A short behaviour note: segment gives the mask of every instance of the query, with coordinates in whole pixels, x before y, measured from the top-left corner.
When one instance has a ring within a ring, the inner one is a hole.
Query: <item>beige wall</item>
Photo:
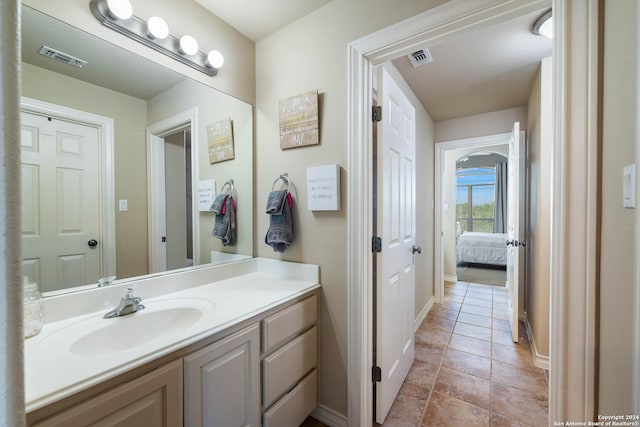
[[[444,1],[406,0],[400,8],[396,3],[382,0],[334,0],[313,13],[263,39],[256,44],[256,188],[256,255],[321,265],[322,295],[320,309],[320,362],[319,403],[346,415],[347,391],[347,203],[349,195],[346,190],[349,171],[342,169],[342,210],[338,212],[310,212],[306,210],[306,167],[336,163],[344,168],[347,164],[347,45],[354,40],[437,5]],[[320,92],[320,145],[283,151],[279,149],[277,100],[315,89]],[[268,226],[268,219],[263,209],[273,181],[281,172],[288,172],[294,183],[297,201],[294,207],[294,222],[295,244],[282,255],[275,253],[261,241]]]
[[[551,178],[548,172],[551,168],[552,141],[553,133],[551,119],[552,112],[551,91],[551,58],[547,58],[542,61],[529,96],[527,138],[529,181],[529,219],[526,240],[527,286],[525,303],[526,317],[532,332],[536,350],[540,356],[549,357],[549,305],[550,257],[551,243],[550,239],[551,205]]]
[[[146,195],[146,142],[145,135],[147,115],[147,105],[146,101],[90,84],[28,64],[22,63],[22,95],[44,101],[108,117],[114,118],[115,146],[115,199],[128,199],[129,210],[125,212],[116,211],[116,259],[117,277],[130,277],[148,273],[147,240],[147,199],[139,194]]]
[[[255,101],[255,44],[232,27],[214,15],[194,1],[169,1],[137,0],[133,2],[134,14],[144,19],[154,15],[159,15],[167,21],[172,35],[190,34],[197,38],[201,51],[216,49],[223,53],[225,60],[224,66],[215,77],[210,77],[103,26],[91,13],[88,0],[23,0],[22,3],[129,50],[201,82],[254,105]]]
[[[623,167],[634,162],[635,150],[634,146],[636,109],[635,101],[636,85],[636,35],[637,27],[636,14],[637,2],[633,0],[605,1],[604,20],[604,72],[602,166],[602,223],[601,236],[600,315],[599,414],[627,414],[633,411],[631,390],[633,361],[637,362],[638,355],[633,353],[633,296],[634,264],[638,262],[638,256],[634,252],[634,210],[622,208],[622,173]]]
[[[435,142],[442,142],[475,137],[511,132],[514,122],[520,122],[520,129],[526,129],[527,115],[527,107],[524,106],[512,108],[488,113],[465,117],[441,121],[435,123]]]
[[[193,108],[197,108],[198,128],[192,130],[193,147],[198,151],[198,179],[202,180],[215,179],[218,192],[227,180],[233,179],[235,188],[234,196],[237,202],[236,231],[236,245],[224,247],[219,239],[211,237],[215,216],[210,212],[199,212],[199,227],[200,253],[197,258],[198,264],[211,262],[211,250],[253,255],[254,238],[253,225],[254,208],[253,179],[253,106],[188,79],[156,97],[148,101],[148,124],[153,124]],[[233,123],[235,156],[232,160],[211,164],[209,160],[207,137],[207,126],[221,120],[232,118]]]

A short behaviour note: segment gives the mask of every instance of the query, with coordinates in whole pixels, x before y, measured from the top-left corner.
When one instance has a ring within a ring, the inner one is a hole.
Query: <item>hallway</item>
[[[501,287],[462,282],[445,284],[445,302],[434,306],[416,332],[415,361],[383,426],[546,426],[548,415],[548,372],[534,366],[529,344],[522,323],[519,331],[520,343],[512,343],[507,310],[507,290]]]

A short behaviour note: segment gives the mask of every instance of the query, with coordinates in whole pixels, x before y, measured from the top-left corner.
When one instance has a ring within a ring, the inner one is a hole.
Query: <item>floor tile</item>
[[[455,349],[481,356],[489,358],[491,357],[491,343],[486,341],[464,336],[453,334],[449,343],[449,348]]]
[[[491,427],[534,427],[527,424],[513,420],[512,420],[500,414],[492,413],[491,416]]]
[[[501,345],[511,346],[515,345],[515,344],[512,337],[511,331],[498,330],[494,329],[493,332],[493,336],[492,340],[494,343],[503,344]]]
[[[501,319],[505,320],[509,320],[509,312],[502,310],[495,310],[494,308],[493,313],[493,318]]]
[[[468,296],[466,296],[464,302],[466,304],[478,306],[488,308],[492,308],[492,304],[493,304],[491,300],[472,298]]]
[[[492,408],[494,412],[501,414],[510,419],[535,426],[546,426],[548,423],[548,403],[546,398],[545,398],[497,383],[492,383]]]
[[[482,316],[464,312],[461,312],[458,317],[457,321],[460,322],[468,323],[489,328],[491,328],[491,318],[486,316]]]
[[[416,358],[407,376],[405,381],[431,390],[435,384],[440,367],[442,356],[440,356],[437,361],[431,360],[427,362]]]
[[[327,425],[322,422],[317,420],[310,416],[308,416],[299,427],[327,427]]]
[[[455,326],[453,331],[455,334],[462,335],[483,340],[487,341],[491,341],[492,332],[490,328],[486,328],[481,326],[459,322],[457,322]]]
[[[481,292],[474,290],[469,289],[466,294],[466,298],[471,298],[481,300],[491,301],[493,298],[493,296],[491,292]]]
[[[422,421],[422,426],[461,426],[470,427],[468,426],[486,427],[490,426],[490,415],[488,411],[455,398],[433,391],[426,412]]]
[[[485,379],[491,379],[491,359],[449,348],[445,354],[442,364],[442,366]]]
[[[421,342],[416,341],[415,346],[415,351],[414,355],[416,360],[420,360],[428,363],[436,369],[440,364],[445,352],[445,348],[443,347]]]
[[[446,367],[442,367],[439,372],[437,381],[433,389],[434,391],[454,397],[481,408],[490,409],[490,400],[491,384],[489,380],[484,379],[453,370]]]
[[[420,326],[420,328],[427,328],[436,329],[449,332],[453,330],[456,321],[434,316],[430,314],[425,317],[425,319]]]
[[[445,318],[451,320],[456,320],[458,315],[458,311],[454,310],[450,310],[443,308],[441,304],[435,304],[432,308],[429,314],[430,314],[437,317]]]
[[[493,286],[491,285],[481,284],[477,284],[471,283],[473,284],[469,284],[468,289],[470,292],[485,293],[490,294],[490,296],[493,292]]]
[[[450,310],[459,311],[462,304],[463,303],[455,302],[444,301],[440,304],[443,309]]]
[[[492,361],[491,378],[494,384],[499,383],[514,388],[519,389],[530,394],[543,399],[548,395],[548,385],[543,370],[538,368],[527,368],[495,360]]]
[[[444,293],[446,295],[453,295],[460,296],[464,297],[467,293],[467,289],[465,288],[445,288]]]
[[[430,390],[405,381],[398,394],[383,425],[384,426],[418,426],[423,415],[429,398]]]
[[[444,331],[438,329],[432,328],[421,328],[416,331],[415,336],[415,340],[417,344],[419,342],[444,347],[448,344],[451,334],[450,332]]]
[[[507,346],[493,342],[492,353],[492,359],[512,364],[518,366],[531,368],[534,367],[532,354],[529,346],[520,344]]]
[[[492,312],[491,308],[477,306],[464,303],[459,311],[463,312],[479,315],[490,317],[492,316]]]
[[[510,332],[511,330],[511,326],[509,321],[507,320],[500,319],[494,318],[492,324],[492,328],[498,330]]]
[[[450,294],[445,294],[444,297],[444,302],[449,302],[462,303],[464,299],[464,296],[462,295]]]

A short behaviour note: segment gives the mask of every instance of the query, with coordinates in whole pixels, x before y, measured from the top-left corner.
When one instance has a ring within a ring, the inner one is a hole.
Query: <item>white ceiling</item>
[[[392,61],[428,112],[434,121],[438,121],[501,110],[509,108],[527,105],[530,92],[540,60],[551,55],[552,41],[545,37],[535,35],[530,32],[531,25],[543,10],[486,29],[478,31],[441,45],[428,46],[434,62],[413,69],[407,56]]]
[[[331,1],[331,0],[229,0],[195,0],[200,4],[255,42],[266,36],[312,12]]]

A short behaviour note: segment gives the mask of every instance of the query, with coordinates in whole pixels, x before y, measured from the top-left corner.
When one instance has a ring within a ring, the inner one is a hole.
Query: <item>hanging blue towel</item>
[[[281,190],[279,191],[273,191],[269,194],[266,209],[266,213],[270,215],[270,223],[269,228],[265,237],[265,243],[273,248],[274,252],[284,252],[287,247],[291,246],[293,239],[293,229],[291,209],[293,203],[292,198],[288,190]]]

